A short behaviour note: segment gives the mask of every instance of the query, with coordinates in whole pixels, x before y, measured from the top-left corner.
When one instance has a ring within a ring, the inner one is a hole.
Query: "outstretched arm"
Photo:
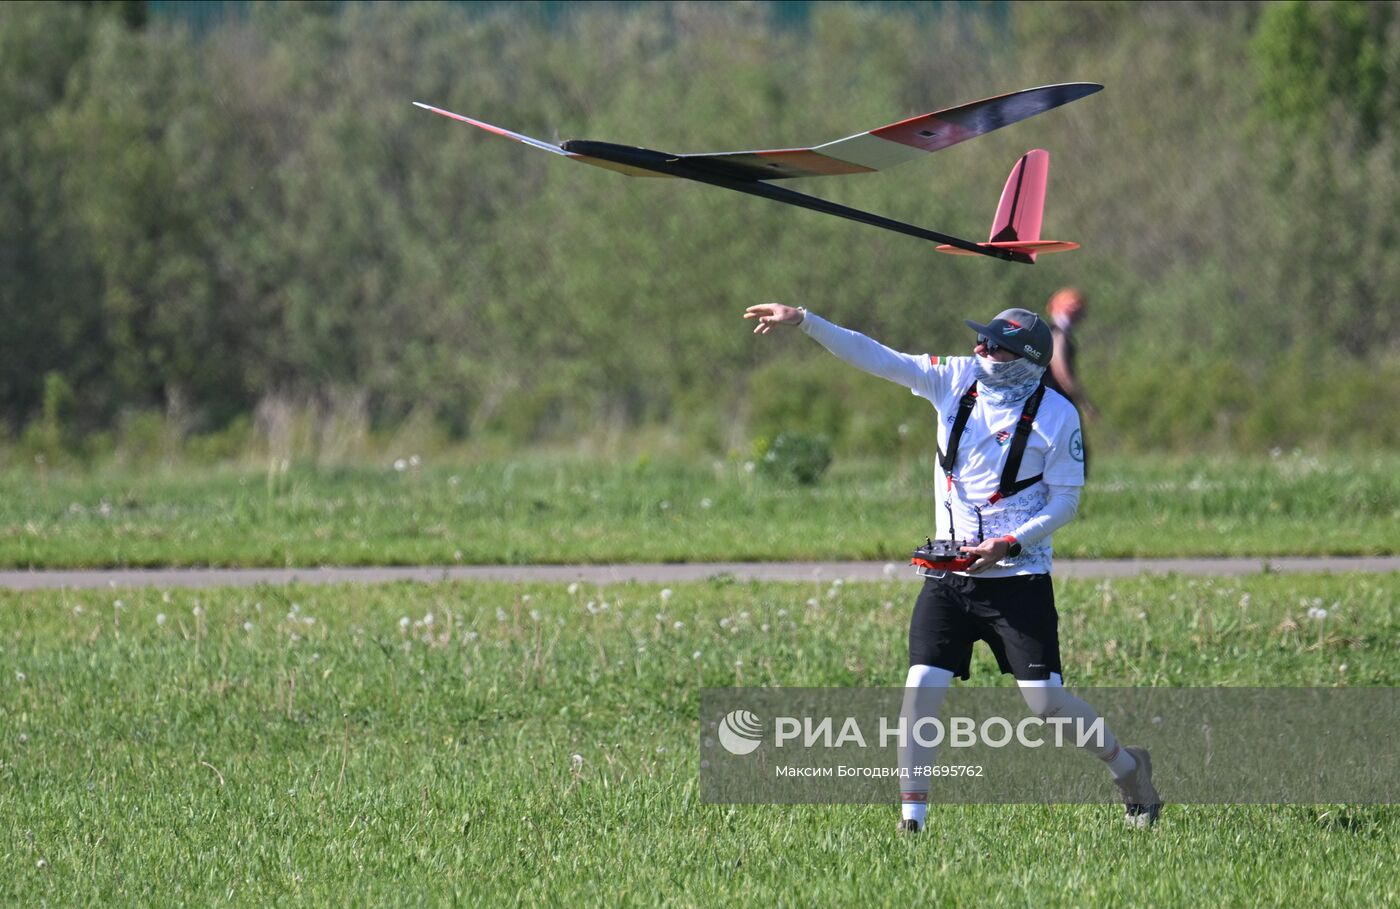
[[[918,389],[927,384],[927,377],[931,364],[928,358],[897,352],[862,334],[841,327],[805,310],[778,304],[760,304],[748,308],[743,315],[747,319],[758,319],[755,334],[765,334],[780,326],[798,326],[843,361],[864,371],[912,389]]]

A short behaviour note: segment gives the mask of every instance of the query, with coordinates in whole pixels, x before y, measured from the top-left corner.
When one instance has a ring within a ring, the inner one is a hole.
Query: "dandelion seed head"
[[[167,616],[163,613],[159,613],[156,617],[156,623],[161,626],[165,625],[167,621]]]

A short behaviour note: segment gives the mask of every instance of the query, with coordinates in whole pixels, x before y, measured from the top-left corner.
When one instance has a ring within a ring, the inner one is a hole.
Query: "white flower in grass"
[[[468,631],[465,636],[466,642],[475,642],[479,636],[478,632],[474,631]]]
[[[702,655],[701,651],[697,650],[692,653],[692,660],[697,661],[701,659]]]
[[[659,596],[663,603],[667,603],[672,599],[674,592],[669,588],[664,588],[660,591]]]
[[[806,601],[806,605],[810,608],[815,608],[819,606],[819,601],[815,598],[810,598]]]
[[[245,633],[251,633],[255,627],[251,621],[245,621],[242,626]]]
[[[123,600],[118,599],[113,602],[114,609],[120,610],[125,609],[125,604]]]
[[[455,487],[459,485],[461,481],[459,476],[453,475],[448,478],[449,485]]]
[[[762,632],[766,633],[770,631],[770,626],[768,623],[764,623],[760,626]]]
[[[159,613],[156,617],[156,623],[161,626],[165,625],[167,621],[167,616],[163,613]]]
[[[703,509],[710,509],[713,504],[712,500],[709,498],[703,498],[700,503],[700,507]]]
[[[393,464],[394,471],[401,472],[406,470],[408,466],[408,462],[404,459],[400,458],[395,460]]]
[[[892,611],[894,603],[888,600],[883,602],[882,606],[885,611]]]
[[[205,612],[202,606],[197,605],[192,609],[192,613],[196,618],[200,618],[204,616]]]
[[[685,626],[684,622],[680,621],[676,621],[672,626],[674,630],[679,631],[683,630]]]
[[[464,555],[461,550],[455,550],[453,555],[454,561],[459,562],[463,561]]]
[[[400,618],[398,625],[401,630],[407,630],[411,623],[409,617],[405,616]]]
[[[84,608],[82,604],[76,604],[73,609],[73,613],[76,615],[82,615],[84,612]]]
[[[577,770],[581,769],[585,762],[583,755],[576,753],[572,753],[570,756],[571,763],[574,769]]]
[[[537,609],[532,609],[529,614],[532,621],[539,622],[541,619],[541,614]]]
[[[172,597],[169,591],[162,592],[162,602],[169,605],[172,601]]]
[[[580,588],[578,582],[572,582],[566,587],[567,593],[571,596],[576,595]]]
[[[498,621],[503,622],[507,620],[507,615],[504,609],[498,607],[496,610],[496,617]]]
[[[422,461],[420,456],[416,454],[409,457],[409,466],[413,467],[417,467],[421,465]]]
[[[1323,620],[1327,618],[1329,612],[1324,608],[1315,606],[1309,608],[1307,612],[1308,617],[1318,620]]]
[[[739,618],[746,621],[750,618],[750,614],[746,611],[741,611],[739,614]]]
[[[779,609],[777,614],[779,618],[783,618],[788,616],[788,611],[785,609]]]
[[[26,744],[29,740],[29,736],[25,733],[20,733],[18,737],[19,744]]]
[[[731,619],[728,617],[723,617],[719,622],[719,626],[722,628],[729,628],[732,623]]]
[[[746,474],[752,474],[755,470],[755,461],[750,460],[743,463],[743,469]]]
[[[36,864],[36,868],[41,870],[47,867],[48,864],[46,860],[41,858],[37,860]]]
[[[17,671],[15,675],[16,679],[19,683],[24,683],[27,679],[27,675],[22,671]]]
[[[433,626],[435,619],[433,612],[429,612],[424,615],[423,621],[424,625],[429,626]]]

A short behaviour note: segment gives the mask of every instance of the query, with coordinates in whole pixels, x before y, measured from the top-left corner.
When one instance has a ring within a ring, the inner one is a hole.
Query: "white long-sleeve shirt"
[[[998,489],[1012,433],[1021,416],[1024,400],[1008,405],[993,405],[986,395],[979,396],[962,435],[951,491],[941,475],[936,480],[936,535],[977,542],[978,521],[976,506],[981,506],[982,539],[1012,535],[1023,545],[1022,553],[978,574],[979,578],[1050,573],[1053,557],[1051,534],[1075,516],[1084,479],[1082,439],[1077,411],[1061,394],[1047,388],[1033,424],[1017,479],[1043,474],[1043,481],[989,506],[987,502]],[[904,386],[932,403],[939,416],[938,443],[946,452],[949,433],[961,397],[980,376],[974,357],[945,357],[899,353],[859,333],[834,324],[808,311],[800,328],[843,361],[862,370]],[[947,503],[952,505],[953,525],[949,527]]]

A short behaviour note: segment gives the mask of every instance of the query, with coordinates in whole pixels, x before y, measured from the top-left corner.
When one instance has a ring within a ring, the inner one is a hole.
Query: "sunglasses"
[[[998,351],[1006,348],[987,336],[978,334],[977,339],[978,344],[984,347],[988,355],[994,354]]]

